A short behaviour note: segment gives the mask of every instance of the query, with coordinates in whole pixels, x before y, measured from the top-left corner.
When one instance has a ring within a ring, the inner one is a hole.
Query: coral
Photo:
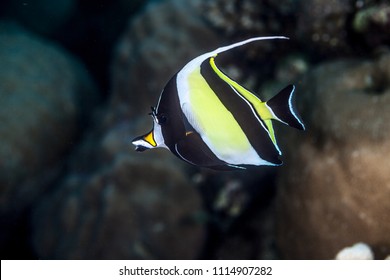
[[[54,2],[46,0],[33,0],[23,1],[18,0],[14,1],[8,1],[1,12],[4,16],[11,17],[15,19],[22,24],[35,32],[42,34],[49,34],[66,22],[75,12],[77,4],[77,1],[73,0],[61,0]]]
[[[351,52],[351,48],[348,37],[348,18],[354,11],[353,1],[349,0],[333,0],[329,1],[319,0],[312,0],[308,1],[300,1],[300,7],[297,16],[298,20],[296,28],[297,28],[296,34],[300,37],[301,42],[305,44],[308,50],[315,50],[315,54],[326,54],[339,55]]]
[[[221,38],[203,21],[200,0],[183,1],[170,0],[150,4],[144,11],[131,20],[116,48],[112,66],[112,95],[107,108],[97,119],[96,124],[86,136],[71,157],[68,174],[60,183],[53,186],[53,191],[35,207],[33,224],[34,230],[33,238],[35,251],[40,258],[120,258],[124,259],[151,258],[196,258],[200,254],[207,257],[214,256],[214,245],[205,252],[205,224],[211,220],[218,229],[225,230],[248,209],[252,199],[270,184],[263,184],[267,172],[246,172],[233,178],[227,173],[222,174],[193,168],[178,160],[166,150],[158,150],[151,152],[137,153],[131,148],[130,139],[145,132],[151,125],[151,120],[147,115],[151,105],[156,104],[158,96],[166,81],[191,58],[221,45]],[[240,255],[244,258],[261,256],[266,251],[272,251],[272,246],[260,240],[266,231],[262,218],[260,224],[255,218],[248,230],[253,237],[249,240],[240,234],[234,237],[234,243],[228,238],[217,245],[215,256],[232,257],[230,248],[243,245]],[[204,203],[213,213],[206,215],[201,212]],[[251,247],[251,241],[259,242],[260,246]],[[262,202],[257,209],[264,208]],[[204,200],[201,206],[200,194]]]
[[[358,0],[310,0],[306,1],[298,0],[271,1],[235,0],[212,0],[202,2],[204,11],[204,17],[211,26],[233,41],[239,38],[266,35],[286,35],[293,39],[293,45],[288,46],[290,50],[298,45],[300,49],[310,54],[315,62],[330,57],[359,54],[363,51],[371,50],[377,47],[388,44],[389,40],[389,5],[387,1],[379,0],[362,1]],[[246,57],[259,60],[265,55],[269,54],[268,50],[273,49],[275,54],[279,54],[279,50],[275,52],[274,45],[267,43],[261,47],[262,51],[248,51]]]
[[[372,260],[375,258],[371,249],[367,244],[360,242],[361,243],[357,243],[350,247],[347,247],[338,252],[335,258],[335,259],[340,260]]]
[[[183,259],[196,258],[201,252],[205,236],[205,227],[202,221],[200,196],[184,171],[184,163],[178,162],[171,153],[163,150],[140,154],[132,151],[129,140],[140,130],[145,128],[148,118],[143,121],[125,121],[102,127],[100,119],[105,117],[101,115],[95,127],[91,128],[77,150],[71,157],[68,175],[53,188],[52,192],[35,205],[33,219],[33,241],[34,249],[38,257],[48,259]]]
[[[369,5],[364,7],[357,12],[354,16],[352,25],[354,30],[359,36],[364,38],[364,40],[369,47],[372,47],[377,45],[381,45],[389,44],[390,40],[390,34],[388,31],[390,28],[390,5],[386,2],[375,5]]]
[[[35,211],[33,240],[39,258],[72,259],[192,259],[197,257],[204,241],[204,225],[196,218],[200,213],[200,200],[196,191],[182,172],[167,161],[158,162],[139,159],[124,155],[118,155],[110,165],[101,168],[89,176],[74,173],[52,194],[44,199]]]
[[[311,52],[313,56],[318,58],[339,56],[346,55],[356,55],[368,50],[371,51],[380,46],[388,44],[389,40],[389,28],[390,20],[389,6],[386,1],[376,0],[369,1],[337,0],[330,1],[316,0],[299,1],[301,6],[297,15],[298,19],[296,29],[296,33],[299,37],[303,48]]]
[[[122,36],[115,51],[112,68],[112,94],[111,103],[118,115],[131,116],[148,113],[150,106],[156,104],[158,96],[168,79],[172,76],[191,59],[208,50],[215,48],[219,42],[217,34],[212,32],[204,22],[201,16],[202,11],[199,7],[199,0],[184,1],[176,0],[170,0],[151,4],[140,14],[131,20],[127,29]]]
[[[35,37],[15,25],[2,22],[0,26],[0,58],[1,62],[0,81],[0,103],[3,107],[0,111],[0,198],[1,202],[0,213],[4,215],[21,211],[42,193],[51,181],[58,175],[64,155],[68,152],[77,136],[82,123],[81,118],[86,110],[91,110],[98,93],[91,79],[81,64],[59,47]]]
[[[390,54],[385,53],[373,60],[341,60],[323,64],[308,72],[302,81],[298,101],[301,114],[307,125],[307,133],[299,134],[290,131],[285,134],[285,164],[280,170],[278,181],[278,243],[284,258],[329,259],[334,257],[339,249],[351,243],[363,240],[368,244],[373,244],[372,248],[377,258],[383,258],[390,253],[389,231],[390,227],[388,214],[390,210],[388,199],[390,195],[390,163],[387,159],[390,149],[390,69]]]
[[[276,2],[267,0],[263,1],[243,0],[212,0],[210,1],[202,1],[203,17],[210,26],[232,42],[252,37],[261,36],[279,35],[290,36],[294,35],[294,28],[296,20],[293,13],[296,12],[296,3],[291,0],[285,0]],[[287,42],[289,44],[272,41],[264,41],[254,47],[244,48],[236,52],[242,56],[235,55],[235,63],[242,60],[241,67],[261,65],[272,65],[275,59],[279,58],[282,52],[291,51],[294,41]],[[264,66],[257,69],[252,67],[249,72],[258,72],[258,75],[252,79],[258,80],[268,72],[264,72]],[[246,72],[244,77],[248,75]]]
[[[267,0],[263,1],[241,0],[213,0],[202,2],[205,13],[204,14],[205,19],[214,27],[224,32],[226,36],[243,37],[261,36],[267,34],[276,34],[280,35],[288,29],[288,26],[283,26],[285,20],[292,20],[292,15],[295,10],[295,2],[290,0],[285,0],[277,2]]]

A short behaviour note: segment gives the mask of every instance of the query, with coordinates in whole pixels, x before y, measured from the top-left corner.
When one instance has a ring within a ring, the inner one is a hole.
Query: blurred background
[[[1,259],[333,259],[340,250],[359,242],[367,244],[376,260],[390,256],[390,2],[385,0],[187,0],[95,0],[2,0],[0,4],[0,249]],[[250,37],[280,35],[291,37],[289,41],[260,41],[218,56],[217,63],[233,78],[267,100],[289,83],[296,84],[296,103],[308,130],[303,133],[283,125],[276,125],[277,139],[283,153],[284,166],[275,168],[261,167],[239,172],[217,172],[186,165],[166,150],[135,153],[130,140],[151,128],[152,120],[147,114],[170,77],[192,58],[207,51]]]

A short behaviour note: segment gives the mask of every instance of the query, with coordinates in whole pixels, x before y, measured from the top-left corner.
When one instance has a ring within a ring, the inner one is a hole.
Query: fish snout
[[[144,135],[137,137],[132,140],[132,143],[135,147],[135,151],[140,152],[153,148],[155,148],[157,145],[156,141],[154,139],[153,130],[148,133]]]
[[[136,145],[135,146],[135,151],[140,152],[142,152],[146,150],[151,149],[149,148],[144,146]]]

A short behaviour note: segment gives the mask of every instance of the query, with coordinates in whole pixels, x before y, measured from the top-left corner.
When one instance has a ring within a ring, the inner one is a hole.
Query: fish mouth
[[[144,146],[136,145],[135,150],[135,151],[140,152],[142,152],[149,149],[150,148],[148,148]]]
[[[140,152],[142,152],[149,149],[153,147],[149,142],[145,141],[145,137],[144,135],[142,136],[137,137],[132,140],[132,143],[135,147],[135,151]]]
[[[132,143],[135,147],[135,151],[140,152],[142,152],[149,149],[157,147],[157,144],[154,138],[153,128],[152,130],[145,134],[135,138],[132,141]]]

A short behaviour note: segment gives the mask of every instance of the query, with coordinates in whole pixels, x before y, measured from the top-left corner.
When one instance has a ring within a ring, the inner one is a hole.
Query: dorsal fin
[[[250,43],[255,41],[264,40],[284,39],[289,39],[288,37],[282,36],[268,36],[266,37],[255,37],[238,42],[235,43],[230,45],[218,48],[212,52],[206,53],[211,55],[209,57],[215,56],[218,54],[237,47]]]
[[[195,66],[196,67],[200,66],[201,63],[207,59],[211,57],[216,57],[218,54],[232,49],[238,47],[255,41],[266,40],[283,39],[287,40],[290,38],[283,36],[268,36],[264,37],[255,37],[244,40],[227,46],[221,47],[209,52],[203,54],[193,59],[184,66],[179,72],[179,76],[185,74],[183,75],[187,75],[189,71],[193,70]]]

